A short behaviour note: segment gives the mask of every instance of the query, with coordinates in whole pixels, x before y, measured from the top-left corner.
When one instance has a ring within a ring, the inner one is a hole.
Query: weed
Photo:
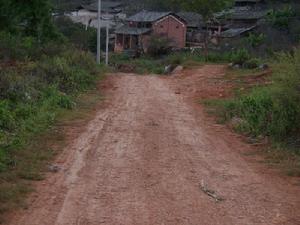
[[[293,147],[288,143],[296,143],[300,136],[300,104],[299,106],[300,98],[300,49],[296,49],[291,53],[284,53],[280,54],[274,59],[273,68],[273,74],[271,78],[272,85],[257,87],[245,93],[236,92],[236,98],[224,100],[220,100],[210,103],[215,107],[219,117],[226,121],[231,121],[236,118],[240,121],[235,128],[240,132],[253,137],[267,137],[275,145],[280,145],[279,149],[283,149],[281,155],[288,157],[294,154],[299,155],[299,147]],[[299,157],[295,157],[295,166],[297,163],[299,169]]]

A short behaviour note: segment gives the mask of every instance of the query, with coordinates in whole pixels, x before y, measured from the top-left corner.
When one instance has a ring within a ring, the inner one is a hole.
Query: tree
[[[213,15],[213,13],[220,11],[232,5],[233,4],[233,0],[169,0],[171,4],[175,5],[179,5],[181,6],[186,10],[196,12],[202,15],[203,17],[206,21],[210,19]]]
[[[25,1],[13,0],[0,0],[0,30],[5,30],[11,32],[24,32],[25,35],[36,37],[39,40],[44,40],[53,38],[57,34],[54,27],[52,19],[52,7],[49,0],[29,0]]]
[[[214,13],[225,9],[228,7],[232,6],[233,2],[233,0],[167,0],[173,5],[180,6],[184,9],[188,11],[192,11],[201,14],[203,18],[207,25],[213,18]],[[208,39],[209,37],[208,32],[208,27],[205,33],[205,38],[204,47],[206,58],[208,54]]]

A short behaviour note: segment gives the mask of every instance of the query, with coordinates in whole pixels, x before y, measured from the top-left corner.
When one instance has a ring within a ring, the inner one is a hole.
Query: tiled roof
[[[250,9],[247,7],[236,7],[229,10],[225,10],[221,12],[217,13],[214,14],[216,18],[220,19],[223,18],[231,19],[236,20],[250,20],[264,18],[262,17],[266,16],[268,11],[264,10],[256,10]]]
[[[177,16],[181,18],[185,21],[186,21],[188,27],[197,27],[202,24],[203,24],[203,18],[200,14],[192,12],[180,12],[175,14],[177,15]]]
[[[104,11],[114,11],[114,9],[122,6],[123,4],[119,2],[106,1],[102,1],[102,5],[101,3],[102,9]],[[94,3],[87,5],[82,5],[81,7],[90,11],[98,11],[98,2],[94,2]]]
[[[259,19],[267,15],[267,11],[244,11],[246,12],[241,11],[237,11],[233,13],[230,16],[229,15],[230,19],[237,20],[241,20],[245,19],[246,20]]]
[[[154,22],[162,18],[171,14],[171,12],[153,12],[144,10],[132,16],[127,19],[128,21],[137,22]]]
[[[122,34],[139,35],[144,34],[149,32],[152,30],[149,28],[141,28],[131,27],[127,25],[125,25],[119,28],[114,32],[117,34]]]
[[[235,28],[231,28],[221,33],[221,37],[224,38],[232,38],[240,35],[249,31],[253,30],[256,26],[252,26],[250,27]]]

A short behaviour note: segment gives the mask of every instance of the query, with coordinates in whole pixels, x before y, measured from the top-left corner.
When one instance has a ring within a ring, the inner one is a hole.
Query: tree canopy
[[[152,10],[164,11],[168,10],[177,11],[181,11],[183,10],[196,12],[200,14],[205,18],[203,19],[209,19],[212,15],[215,12],[220,11],[228,7],[232,6],[234,0],[162,0],[143,0],[145,1],[140,1],[140,4],[143,3],[144,7],[149,9]]]
[[[52,8],[50,2],[47,0],[29,0],[25,1],[15,0],[0,0],[0,30],[5,30],[11,32],[21,33],[38,38],[40,40],[51,38],[55,35],[55,31],[54,26],[52,22]]]
[[[199,13],[207,20],[215,12],[219,11],[232,5],[233,4],[233,0],[167,0],[171,5],[179,7],[182,9]]]

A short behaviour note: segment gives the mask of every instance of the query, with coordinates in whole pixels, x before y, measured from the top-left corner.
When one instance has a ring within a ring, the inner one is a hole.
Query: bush
[[[251,45],[253,48],[257,47],[262,44],[265,40],[266,38],[265,34],[261,33],[260,34],[250,33],[248,37],[246,39],[247,43]]]
[[[85,90],[91,86],[94,82],[96,78],[97,70],[97,66],[94,60],[91,55],[77,50],[75,55],[73,51],[68,50],[59,56],[53,57],[44,57],[36,67],[34,70],[35,75],[40,77],[49,84],[53,84],[57,85],[60,91],[67,93],[74,93]]]
[[[168,39],[168,38],[161,36],[151,36],[149,41],[148,52],[149,55],[154,57],[167,54],[168,53],[169,53],[172,47],[171,46],[171,40]]]
[[[33,39],[29,37],[23,38],[19,36],[14,36],[7,32],[0,32],[0,60],[4,60],[6,61],[11,59],[18,60],[23,60],[29,58],[32,53],[32,52],[36,46],[36,42],[35,44]]]
[[[72,109],[75,105],[73,99],[77,94],[95,85],[96,80],[100,71],[95,62],[94,58],[89,54],[72,48],[67,50],[61,50],[59,54],[55,56],[42,56],[39,61],[23,64],[12,67],[3,67],[0,71],[0,166],[2,170],[9,165],[9,155],[10,149],[14,149],[24,145],[30,136],[35,133],[45,129],[54,121],[56,114],[59,109]]]
[[[300,49],[296,49],[292,54],[283,54],[279,55],[274,66],[273,85],[266,87],[255,88],[250,94],[229,101],[225,103],[225,117],[228,119],[238,116],[246,121],[242,130],[255,136],[262,135],[269,136],[278,140],[283,140],[287,137],[297,135],[299,135],[300,127],[300,75]]]
[[[15,127],[15,123],[13,114],[12,114],[10,109],[9,102],[5,100],[1,100],[3,101],[0,101],[0,131],[4,131],[11,130]]]
[[[249,69],[254,69],[258,67],[259,67],[260,63],[260,60],[256,58],[252,58],[252,59],[247,60],[243,65],[244,68]]]
[[[283,29],[288,29],[289,27],[289,23],[294,15],[295,17],[295,12],[290,5],[285,7],[279,10],[270,10],[268,14],[268,19],[271,24],[275,27]]]
[[[251,57],[249,53],[246,49],[242,48],[242,49],[237,50],[233,52],[232,52],[230,57],[232,62],[235,64],[243,65],[246,61],[250,59]]]
[[[86,29],[85,25],[84,25],[80,23],[74,23],[70,18],[63,16],[59,17],[55,19],[55,24],[60,32],[77,48],[82,50],[89,51],[96,53],[97,49],[97,31],[94,27],[89,27]],[[102,27],[101,32],[101,49],[105,49],[106,47],[106,29]],[[113,46],[110,45],[109,47],[111,50]]]

